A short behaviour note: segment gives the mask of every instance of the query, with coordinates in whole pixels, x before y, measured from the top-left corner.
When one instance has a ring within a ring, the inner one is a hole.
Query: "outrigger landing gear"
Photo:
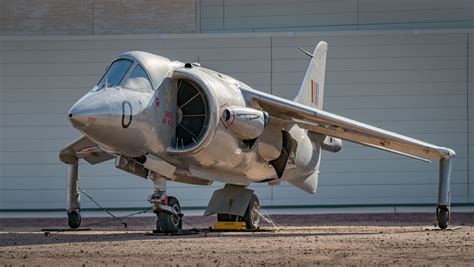
[[[448,224],[450,217],[450,178],[452,161],[451,159],[455,154],[453,152],[451,157],[446,159],[440,159],[439,166],[439,174],[438,197],[438,205],[436,210],[437,222],[439,228],[444,229],[448,228]]]
[[[181,208],[179,202],[175,197],[166,195],[166,179],[160,176],[158,177],[152,176],[150,177],[153,182],[155,186],[155,192],[147,200],[154,205],[154,211],[157,216],[156,229],[157,232],[168,233],[175,233],[182,229],[182,219],[183,215],[181,212]]]
[[[80,208],[80,195],[78,185],[79,176],[78,175],[78,159],[74,163],[68,164],[67,182],[66,184],[67,188],[66,193],[66,206],[68,218],[68,224],[70,228],[74,229],[79,228],[81,223]]]

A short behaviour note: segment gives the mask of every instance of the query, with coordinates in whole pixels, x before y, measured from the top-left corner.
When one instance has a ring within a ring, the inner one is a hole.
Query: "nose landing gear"
[[[154,211],[157,216],[156,227],[156,232],[167,233],[175,233],[182,229],[182,219],[183,215],[181,212],[181,208],[179,202],[175,197],[166,195],[166,181],[164,177],[152,177],[155,187],[155,193],[151,195],[147,200],[154,205]]]

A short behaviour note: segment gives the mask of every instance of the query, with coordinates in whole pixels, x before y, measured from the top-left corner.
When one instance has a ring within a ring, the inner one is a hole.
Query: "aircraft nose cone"
[[[82,101],[80,101],[73,106],[69,112],[69,119],[71,123],[74,127],[82,130],[86,129],[89,125],[91,123],[88,121],[95,117],[95,115],[92,110],[87,107],[89,105],[85,105]]]
[[[98,117],[107,117],[110,113],[108,105],[106,101],[101,97],[97,95],[90,95],[81,99],[70,109],[68,117],[71,123],[74,127],[79,129],[84,130],[97,122]]]
[[[87,117],[82,115],[77,114],[77,113],[72,110],[71,110],[69,114],[69,119],[71,123],[75,128],[84,129],[87,127]]]

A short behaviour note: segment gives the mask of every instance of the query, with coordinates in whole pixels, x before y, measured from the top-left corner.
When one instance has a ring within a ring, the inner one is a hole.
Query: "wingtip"
[[[448,148],[447,151],[448,149],[448,154],[450,158],[452,158],[456,156],[456,152],[452,149]]]
[[[443,147],[443,148],[440,149],[440,153],[442,156],[442,158],[447,159],[454,158],[456,156],[456,152],[452,149]]]

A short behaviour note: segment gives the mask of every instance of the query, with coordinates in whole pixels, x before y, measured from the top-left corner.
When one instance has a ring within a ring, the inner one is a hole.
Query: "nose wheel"
[[[169,196],[167,199],[167,203],[162,203],[159,205],[165,205],[169,209],[165,210],[161,209],[154,210],[157,215],[157,220],[156,227],[159,232],[168,233],[175,233],[182,229],[182,217],[181,208],[179,202],[175,197]],[[171,209],[171,212],[168,210]]]
[[[149,196],[148,200],[154,207],[154,212],[157,216],[156,227],[156,232],[161,233],[175,233],[182,229],[182,217],[181,208],[179,202],[175,197],[171,196],[167,196],[166,191],[166,178],[158,175],[153,174],[148,177],[153,181],[155,188],[155,192],[150,196]]]

